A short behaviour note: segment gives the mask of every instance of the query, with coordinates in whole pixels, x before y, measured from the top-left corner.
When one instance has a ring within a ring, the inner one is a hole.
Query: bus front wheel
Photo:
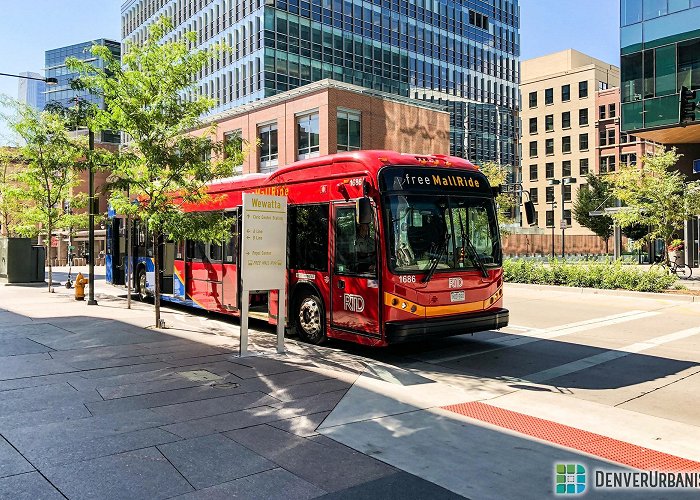
[[[295,319],[297,332],[301,340],[311,344],[320,345],[326,341],[325,324],[325,316],[321,299],[316,295],[309,292],[304,292],[299,298],[295,312]]]
[[[137,292],[139,299],[144,302],[148,299],[147,288],[147,281],[146,272],[144,268],[140,268],[137,274]]]

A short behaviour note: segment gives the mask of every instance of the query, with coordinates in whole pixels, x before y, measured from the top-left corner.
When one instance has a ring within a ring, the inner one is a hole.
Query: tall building
[[[324,79],[332,79],[384,92],[445,105],[451,114],[450,134],[451,152],[477,162],[492,160],[504,164],[517,165],[519,54],[519,8],[517,0],[473,0],[467,1],[345,0],[279,1],[267,0],[127,0],[122,5],[122,42],[141,42],[146,38],[148,26],[162,15],[172,18],[175,29],[168,37],[180,37],[184,32],[195,31],[198,36],[195,46],[202,48],[223,40],[234,49],[223,58],[207,66],[199,75],[199,91],[218,100],[218,105],[211,113],[216,114],[243,104]]]
[[[58,102],[65,107],[75,106],[76,98],[103,106],[103,99],[100,95],[92,94],[85,90],[74,90],[71,86],[71,82],[79,76],[77,73],[69,71],[65,65],[66,58],[73,57],[84,60],[90,60],[95,67],[104,67],[104,61],[99,58],[95,58],[89,50],[95,44],[107,46],[116,57],[120,57],[121,51],[120,42],[104,39],[99,40],[89,41],[45,51],[45,70],[47,78],[53,77],[57,79],[58,83],[47,88],[46,97],[46,103]]]
[[[23,103],[39,111],[43,110],[45,103],[46,84],[41,74],[33,72],[23,72],[18,75],[25,77],[33,78],[34,79],[21,78],[19,79],[18,88],[18,100]]]
[[[571,216],[572,203],[576,198],[576,193],[586,181],[585,177],[596,165],[596,123],[597,118],[596,91],[619,85],[619,69],[614,66],[572,49],[522,61],[522,80],[520,88],[523,101],[521,116],[523,127],[521,142],[522,157],[521,170],[523,189],[528,190],[537,210],[538,227],[560,229],[564,219],[568,235],[592,235],[589,230],[579,225]]]
[[[622,131],[642,138],[660,143],[668,147],[675,147],[683,155],[677,165],[680,171],[695,179],[700,167],[700,110],[690,113],[687,120],[681,123],[679,101],[682,88],[700,91],[700,0],[621,0],[620,34],[621,69]],[[698,253],[700,228],[700,218],[687,222],[685,229],[686,251],[686,262],[696,266],[700,261]],[[696,102],[700,100],[700,92],[697,92]]]

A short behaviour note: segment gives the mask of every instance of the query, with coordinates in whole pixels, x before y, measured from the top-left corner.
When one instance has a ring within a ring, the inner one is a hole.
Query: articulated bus
[[[217,211],[230,220],[231,236],[228,242],[164,241],[158,246],[160,269],[154,270],[153,249],[145,227],[135,221],[132,233],[133,276],[127,276],[125,220],[111,213],[108,228],[107,281],[123,285],[129,278],[141,299],[153,296],[155,279],[161,280],[161,299],[234,316],[239,316],[241,282],[239,272],[242,192],[287,196],[288,201],[287,326],[306,342],[320,344],[330,337],[375,346],[502,328],[508,325],[509,313],[503,306],[502,252],[494,193],[484,174],[465,159],[440,155],[403,154],[390,151],[354,151],[299,161],[269,174],[248,174],[212,183],[207,187],[213,201],[186,209],[190,211]],[[277,292],[251,293],[250,314],[276,324]]]

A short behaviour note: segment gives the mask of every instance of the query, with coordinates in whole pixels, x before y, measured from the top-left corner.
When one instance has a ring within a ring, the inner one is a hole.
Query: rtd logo
[[[344,294],[344,309],[349,311],[356,312],[360,312],[364,311],[365,306],[365,302],[363,297],[357,295],[349,294]]]
[[[448,282],[449,288],[461,288],[463,285],[463,279],[461,278],[458,277],[454,278],[449,278]]]

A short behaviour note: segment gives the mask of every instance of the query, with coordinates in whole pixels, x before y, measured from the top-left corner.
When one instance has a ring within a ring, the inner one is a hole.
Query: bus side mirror
[[[537,224],[536,211],[533,202],[528,200],[523,203],[526,218],[528,225],[532,226]]]
[[[373,220],[373,214],[371,202],[369,198],[364,197],[357,200],[355,205],[356,221],[357,224],[370,224]]]
[[[502,193],[502,186],[500,185],[496,185],[498,186],[491,186],[492,193],[494,197],[496,197]]]

